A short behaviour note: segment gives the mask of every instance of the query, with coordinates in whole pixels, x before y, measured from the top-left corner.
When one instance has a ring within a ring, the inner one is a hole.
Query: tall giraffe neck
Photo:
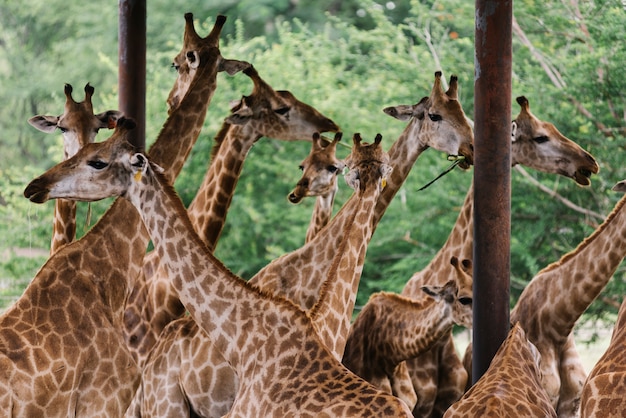
[[[187,213],[195,229],[211,251],[214,251],[226,221],[226,214],[230,205],[247,155],[254,144],[261,136],[255,133],[247,134],[245,128],[225,122],[216,138],[218,148],[214,155],[201,185],[194,199],[189,206]]]
[[[203,53],[200,58],[201,64],[186,94],[180,104],[168,117],[156,141],[149,150],[150,159],[166,169],[167,177],[171,181],[178,176],[202,128],[208,108],[217,87],[217,75],[220,58],[218,48],[212,48],[207,52]],[[160,138],[167,138],[167,141],[163,140],[159,141]]]
[[[51,241],[51,249],[50,253],[54,254],[60,247],[73,241],[76,234],[76,202],[64,199],[59,199],[55,201],[53,224],[53,235]]]
[[[473,257],[473,207],[474,197],[472,184],[469,189],[452,231],[444,244],[426,267],[413,275],[405,285],[401,293],[406,296],[415,298],[419,298],[423,294],[421,287],[426,284],[433,285],[443,285],[446,281],[453,273],[454,269],[450,262],[451,257],[455,256],[461,259],[467,259],[471,260]]]
[[[408,176],[413,166],[419,157],[428,147],[421,139],[422,120],[414,117],[388,151],[390,162],[389,164],[393,167],[393,171],[387,180],[387,184],[385,188],[382,192],[376,204],[373,222],[374,230],[394,197]]]
[[[355,200],[351,200],[350,205],[343,210],[350,214],[346,220],[344,228],[344,237],[339,245],[326,279],[319,293],[317,302],[311,310],[310,315],[323,343],[340,362],[344,350],[349,329],[357,292],[365,258],[367,247],[373,233],[372,222],[374,205],[380,194],[378,185],[371,185]],[[284,294],[289,300],[297,300],[297,295]]]
[[[307,243],[313,239],[330,221],[332,216],[333,207],[337,189],[336,186],[333,191],[325,195],[321,195],[316,198],[314,208],[306,234],[305,243]]]
[[[558,344],[563,344],[572,330],[576,322],[604,288],[626,255],[626,236],[623,231],[626,226],[626,195],[616,205],[611,213],[601,225],[575,249],[542,270],[534,277],[524,290],[511,314],[511,321],[519,321],[527,332],[530,340],[535,341],[549,339]]]
[[[149,170],[137,185],[138,191],[129,190],[128,197],[141,215],[162,263],[166,268],[172,284],[192,317],[205,331],[217,348],[239,373],[245,373],[247,361],[254,363],[254,352],[259,343],[280,332],[274,329],[275,326],[286,326],[285,322],[295,322],[294,327],[302,327],[306,320],[304,313],[295,309],[288,313],[284,312],[295,307],[287,301],[263,295],[227,269],[206,247],[195,231],[178,196],[171,185],[159,174]],[[246,349],[238,345],[250,338],[258,339],[255,344],[250,343]],[[256,311],[259,315],[250,315]],[[152,196],[147,200],[146,195]]]

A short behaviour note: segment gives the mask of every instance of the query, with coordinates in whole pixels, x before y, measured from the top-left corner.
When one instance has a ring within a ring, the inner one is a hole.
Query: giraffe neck
[[[413,166],[421,154],[428,148],[425,144],[421,137],[421,133],[422,121],[417,118],[413,118],[389,150],[388,154],[393,171],[387,180],[387,185],[381,194],[377,202],[373,222],[374,230],[394,197],[408,176]]]
[[[311,308],[319,296],[320,287],[326,278],[336,250],[336,246],[343,240],[344,232],[343,228],[347,215],[343,207],[328,225],[317,235],[325,237],[312,241],[320,244],[310,246],[306,245],[297,250],[278,258],[259,271],[250,281],[256,285],[278,294],[285,294],[295,288],[298,293],[298,299],[290,299],[305,310]],[[421,153],[427,149],[420,137],[421,120],[414,118],[389,150],[389,164],[394,168],[387,180],[387,184],[380,195],[375,206],[372,222],[372,234],[394,195],[395,195],[408,175],[410,169]],[[349,205],[352,200],[359,198],[355,193],[343,206]]]
[[[57,199],[55,202],[54,216],[53,221],[53,235],[51,241],[51,249],[50,254],[54,254],[60,247],[73,241],[76,233],[76,202],[64,199]]]
[[[310,241],[329,223],[332,216],[333,206],[337,190],[336,184],[333,191],[327,194],[318,196],[316,199],[314,208],[308,229],[306,233],[305,244]]]
[[[211,251],[214,251],[226,221],[227,212],[232,200],[243,166],[245,159],[255,142],[261,137],[257,133],[251,132],[238,125],[231,125],[225,122],[216,140],[219,147],[215,153],[202,183],[194,199],[190,204],[187,212],[195,229]]]
[[[391,293],[382,292],[372,296],[355,321],[350,331],[342,362],[351,370],[369,380],[373,377],[366,374],[392,376],[396,367],[403,361],[416,357],[425,352],[444,336],[454,325],[450,305],[430,298],[410,299]],[[372,328],[371,323],[380,324]]]
[[[401,293],[406,296],[416,298],[421,297],[422,293],[421,287],[426,284],[433,285],[444,285],[448,278],[454,276],[454,269],[450,262],[451,257],[455,256],[461,259],[473,259],[473,204],[474,200],[473,185],[471,185],[452,231],[444,244],[426,267],[413,275],[405,285]]]
[[[624,230],[626,223],[625,195],[616,205],[604,222],[574,250],[566,254],[558,261],[546,267],[535,276],[524,290],[511,314],[511,321],[520,321],[527,332],[530,341],[543,341],[548,340],[558,344],[563,344],[579,318],[604,288],[626,255],[626,237]]]
[[[372,224],[373,210],[376,201],[380,194],[378,185],[371,185],[366,191],[346,209],[349,214],[344,227],[344,237],[339,245],[326,279],[317,293],[318,299],[315,305],[310,311],[310,315],[323,343],[340,362],[344,350],[366,253],[367,247],[373,232]],[[285,295],[291,300],[291,295]]]
[[[166,269],[172,284],[192,318],[207,334],[218,350],[235,369],[242,379],[255,366],[254,359],[260,354],[255,351],[280,334],[285,339],[289,338],[274,327],[288,326],[293,330],[305,327],[306,316],[289,302],[263,294],[232,273],[211,253],[195,231],[179,198],[163,176],[149,170],[134,186],[136,190],[130,189],[126,196],[136,208],[148,230],[162,264]]]
[[[208,107],[211,101],[217,86],[217,77],[219,58],[219,50],[211,49],[209,53],[201,57],[201,66],[198,70],[186,94],[180,104],[168,117],[154,144],[150,148],[149,152],[151,160],[165,169],[169,180],[173,182],[180,172],[189,154],[199,135],[205,119]]]

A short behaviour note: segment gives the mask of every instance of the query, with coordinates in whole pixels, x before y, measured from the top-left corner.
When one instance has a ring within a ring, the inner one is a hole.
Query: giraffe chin
[[[31,202],[40,204],[44,203],[49,200],[49,196],[47,191],[43,190],[35,191],[37,190],[32,190],[31,188],[27,187],[24,192],[24,196],[30,200]]]
[[[579,170],[574,173],[573,179],[577,182],[576,183],[582,186],[588,186],[591,184],[590,180],[591,172],[580,170]]]
[[[289,202],[293,204],[297,204],[301,202],[304,196],[298,196],[293,192],[289,194],[288,197]]]

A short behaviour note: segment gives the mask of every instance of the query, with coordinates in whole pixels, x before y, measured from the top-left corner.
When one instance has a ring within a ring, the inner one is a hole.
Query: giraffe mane
[[[225,121],[216,135],[214,139],[214,144],[211,151],[210,158],[212,161],[216,155],[217,155],[231,126],[231,124]]]
[[[567,262],[588,246],[595,240],[597,236],[603,233],[604,229],[608,227],[612,221],[617,215],[626,203],[626,195],[617,202],[617,203],[611,213],[607,216],[605,220],[591,235],[586,238],[578,245],[574,251],[571,251],[564,255],[558,260],[550,264],[536,274],[538,275],[556,269]]]
[[[264,298],[272,300],[278,304],[288,305],[294,308],[302,314],[306,314],[300,307],[288,299],[263,290],[256,286],[248,283],[242,278],[233,273],[231,270],[215,257],[198,235],[194,233],[187,236],[188,239],[196,241],[206,255],[207,260],[211,259],[215,260],[214,266],[230,277],[239,285],[251,289]],[[173,200],[176,202],[173,209],[176,211],[177,217],[191,230],[195,230],[185,208],[177,192],[164,173],[159,170],[152,170],[153,175],[158,178],[158,180],[162,185],[164,190],[168,195],[177,197]]]
[[[390,299],[397,303],[402,304],[402,306],[415,307],[424,307],[424,302],[428,299],[421,300],[413,299],[393,292],[381,291],[376,293],[375,293],[370,297],[370,301],[376,299],[383,297]],[[429,298],[434,300],[430,295]]]

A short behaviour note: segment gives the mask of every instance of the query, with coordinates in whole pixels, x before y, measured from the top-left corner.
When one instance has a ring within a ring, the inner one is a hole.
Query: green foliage
[[[181,45],[185,12],[193,11],[200,34],[207,34],[219,12],[228,16],[221,43],[223,56],[250,61],[273,88],[288,90],[337,122],[342,128],[346,145],[355,131],[370,139],[380,132],[387,150],[406,125],[382,113],[385,106],[416,103],[430,91],[435,70],[459,75],[460,99],[468,116],[473,117],[474,31],[474,3],[457,0],[417,0],[389,3],[369,0],[231,1],[187,1],[184,6],[168,0],[152,0],[148,2],[146,129],[148,146],[155,140],[167,115],[165,101],[176,76],[170,64]],[[117,107],[117,10],[114,4],[69,3],[59,0],[29,0],[0,4],[0,95],[3,108],[0,117],[2,159],[0,163],[0,233],[4,238],[0,252],[11,255],[12,248],[48,249],[53,205],[33,206],[20,195],[26,183],[61,158],[61,136],[41,134],[25,122],[35,114],[59,114],[64,102],[63,83],[71,83],[78,92],[88,81],[95,86],[94,107],[97,112]],[[515,3],[515,17],[527,41],[516,32],[513,42],[513,96],[526,95],[536,116],[554,123],[560,131],[595,155],[602,169],[590,188],[580,188],[567,178],[532,172],[539,182],[579,206],[606,216],[620,197],[609,188],[623,177],[621,158],[625,136],[626,80],[621,74],[626,57],[626,15],[622,1],[575,2],[522,0]],[[253,147],[246,162],[216,254],[236,273],[247,279],[273,259],[302,245],[314,202],[310,199],[294,207],[285,198],[299,177],[298,163],[309,153],[309,142],[288,143],[264,137]],[[381,289],[399,291],[411,275],[426,265],[445,241],[455,221],[473,175],[456,169],[422,192],[416,190],[439,174],[449,163],[435,151],[424,152],[379,225],[368,249],[357,304],[364,304],[370,293]],[[567,207],[513,171],[511,260],[512,304],[526,283],[542,268],[574,248],[603,221]],[[220,74],[216,91],[200,137],[175,185],[185,204],[191,202],[205,174],[214,138],[229,110],[228,103],[250,92],[253,85],[246,76]],[[626,286],[622,266],[588,314],[594,319],[616,310]],[[32,276],[43,260],[32,261],[10,256],[0,263],[0,276],[23,280]],[[111,201],[79,205],[79,237],[102,215]],[[352,193],[341,181],[336,211]],[[348,147],[339,147],[340,156],[348,155]],[[110,132],[100,132],[98,139],[106,138]]]

